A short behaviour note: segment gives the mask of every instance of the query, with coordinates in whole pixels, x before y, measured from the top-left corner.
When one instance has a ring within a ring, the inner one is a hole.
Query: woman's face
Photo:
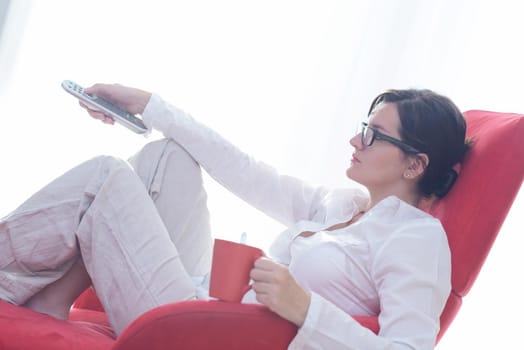
[[[400,148],[386,141],[376,139],[371,146],[365,147],[361,141],[361,133],[359,133],[351,139],[350,143],[355,149],[352,155],[351,164],[346,173],[349,178],[367,187],[370,192],[375,191],[379,191],[386,195],[395,193],[395,189],[403,182],[403,175],[408,165],[408,158]],[[368,122],[368,126],[382,133],[400,140],[400,121],[397,109],[395,103],[382,103],[377,106],[371,114]]]

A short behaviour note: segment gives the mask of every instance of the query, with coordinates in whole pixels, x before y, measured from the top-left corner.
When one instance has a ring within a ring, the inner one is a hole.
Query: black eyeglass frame
[[[369,126],[367,122],[362,122],[361,139],[362,145],[368,147],[372,145],[375,140],[382,140],[390,143],[398,147],[403,151],[408,154],[416,154],[423,153],[415,148],[397,139],[390,136],[384,134]],[[369,129],[373,132],[370,143],[365,142],[366,129]]]

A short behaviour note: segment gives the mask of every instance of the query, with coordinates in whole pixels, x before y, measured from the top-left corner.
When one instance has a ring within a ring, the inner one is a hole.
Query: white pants
[[[103,156],[92,159],[74,168],[43,188],[0,222],[0,298],[20,306],[45,286],[61,278],[80,256],[83,261],[115,332],[119,334],[129,323],[144,312],[166,303],[193,298],[196,293],[191,277],[209,273],[212,245],[206,199],[200,168],[190,156],[173,141],[161,140],[146,145],[129,163],[112,157]]]

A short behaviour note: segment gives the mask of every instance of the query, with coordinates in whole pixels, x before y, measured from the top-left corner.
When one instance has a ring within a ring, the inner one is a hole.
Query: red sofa
[[[261,305],[228,303],[216,301],[191,301],[168,304],[145,313],[136,320],[116,339],[101,307],[92,289],[88,289],[75,301],[69,321],[62,321],[0,301],[0,349],[153,349],[203,349],[216,348],[223,349],[285,349],[296,332],[296,327],[272,313]],[[469,111],[465,113],[468,122],[468,136],[475,139],[472,150],[467,156],[456,184],[449,194],[430,208],[429,212],[441,219],[448,235],[452,256],[452,290],[441,319],[440,339],[458,312],[463,298],[471,288],[522,183],[524,176],[524,115],[483,111]],[[365,326],[376,333],[380,330],[376,317],[355,317]]]

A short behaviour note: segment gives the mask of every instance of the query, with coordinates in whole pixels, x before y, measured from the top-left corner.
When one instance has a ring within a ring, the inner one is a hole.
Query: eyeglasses
[[[367,147],[371,146],[375,140],[382,140],[390,143],[398,147],[406,153],[413,154],[423,153],[411,146],[397,139],[387,135],[383,134],[371,127],[366,122],[362,122],[361,141],[363,146]]]

